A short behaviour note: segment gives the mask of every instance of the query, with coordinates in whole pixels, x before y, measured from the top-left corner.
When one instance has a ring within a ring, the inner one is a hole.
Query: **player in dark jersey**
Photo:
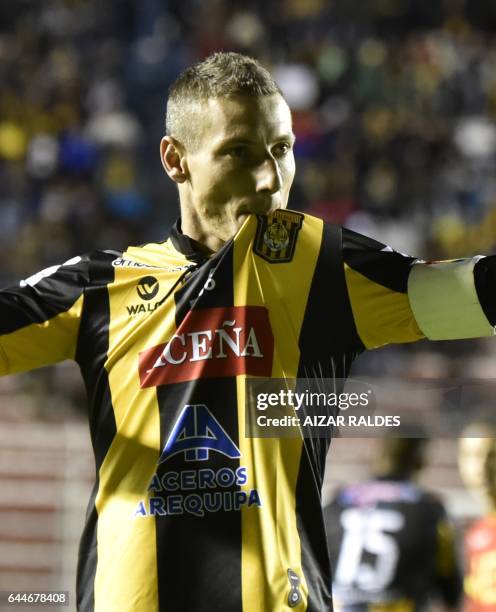
[[[328,542],[333,569],[333,592],[336,611],[353,612],[384,610],[403,612],[426,610],[433,601],[441,602],[449,609],[455,609],[461,597],[462,582],[455,551],[454,532],[442,504],[438,498],[415,484],[414,480],[424,462],[425,439],[411,438],[389,438],[384,440],[376,469],[376,475],[371,481],[342,487],[324,511]]]
[[[459,462],[460,472],[467,487],[479,502],[484,513],[483,517],[477,520],[470,526],[465,535],[465,575],[464,586],[465,594],[464,611],[469,612],[493,612],[496,608],[496,431],[494,425],[482,423],[475,423],[464,429],[459,446]]]
[[[270,74],[254,61],[238,54],[220,53],[183,72],[170,91],[161,156],[166,173],[178,186],[181,216],[167,241],[116,251],[101,251],[75,258],[41,272],[0,293],[0,374],[9,374],[73,358],[81,367],[89,398],[89,423],[98,472],[81,541],[77,586],[79,611],[139,612],[143,610],[276,612],[289,609],[319,611],[331,609],[330,570],[321,511],[320,494],[330,436],[315,440],[247,437],[245,433],[245,380],[251,377],[288,378],[345,376],[354,357],[363,350],[389,343],[492,335],[496,312],[492,289],[495,265],[492,257],[426,264],[395,252],[380,243],[301,213],[285,210],[294,173],[293,136],[290,110]]]

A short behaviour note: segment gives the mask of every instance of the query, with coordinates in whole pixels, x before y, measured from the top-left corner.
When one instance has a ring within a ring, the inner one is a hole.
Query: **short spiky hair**
[[[282,95],[281,90],[268,71],[264,68],[253,58],[234,52],[216,52],[200,62],[184,70],[170,88],[165,123],[166,134],[172,136],[187,146],[194,146],[201,128],[195,117],[195,112],[201,104],[212,98],[228,97],[238,94],[245,94],[257,97],[278,94]]]

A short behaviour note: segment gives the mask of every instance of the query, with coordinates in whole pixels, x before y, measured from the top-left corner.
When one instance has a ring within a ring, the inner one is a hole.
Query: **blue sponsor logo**
[[[154,474],[149,484],[147,498],[140,500],[134,512],[134,517],[151,517],[190,514],[199,517],[203,517],[210,513],[239,511],[243,508],[262,507],[262,502],[258,490],[249,486],[248,470],[246,466],[240,465],[235,469],[224,467],[214,469],[207,467],[177,471],[169,471]],[[163,463],[171,457],[183,452],[185,461],[208,461],[210,452],[217,452],[231,459],[237,459],[241,457],[240,451],[215,417],[204,404],[185,405],[174,425],[160,457],[159,463]]]
[[[184,461],[208,461],[210,451],[218,452],[231,459],[240,458],[241,454],[238,448],[205,404],[185,405],[179,416],[165,445],[159,460],[159,465],[178,453],[184,453]]]

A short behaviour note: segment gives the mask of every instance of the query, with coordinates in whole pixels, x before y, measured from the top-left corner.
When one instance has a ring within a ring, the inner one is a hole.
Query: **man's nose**
[[[258,167],[256,171],[256,192],[269,192],[271,195],[281,190],[282,182],[280,171],[276,160],[272,156],[266,158]]]

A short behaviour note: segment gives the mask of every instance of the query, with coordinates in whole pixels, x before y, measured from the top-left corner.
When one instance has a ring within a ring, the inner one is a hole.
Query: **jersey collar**
[[[199,242],[182,233],[181,226],[181,218],[179,217],[171,228],[170,238],[174,248],[186,257],[190,261],[200,264],[209,259],[209,255]]]

